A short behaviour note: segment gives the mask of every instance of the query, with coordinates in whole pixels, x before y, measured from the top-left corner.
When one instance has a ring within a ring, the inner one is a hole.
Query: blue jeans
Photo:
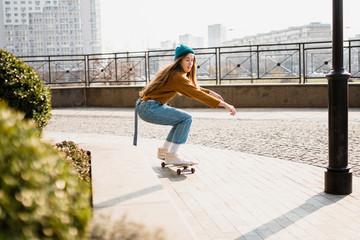
[[[166,139],[167,141],[179,144],[184,144],[187,140],[191,125],[192,121],[192,116],[186,112],[182,110],[171,107],[169,105],[165,104],[152,100],[144,102],[139,99],[137,103],[136,111],[140,118],[147,122],[155,124],[164,125],[168,125],[173,126],[168,135]],[[134,124],[137,125],[137,123]]]

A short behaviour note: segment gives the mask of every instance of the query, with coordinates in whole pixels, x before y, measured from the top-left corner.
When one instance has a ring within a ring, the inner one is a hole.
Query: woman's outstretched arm
[[[229,104],[224,101],[221,101],[219,104],[219,106],[225,107],[229,112],[230,110],[230,115],[234,116],[236,114],[236,110],[235,107]]]

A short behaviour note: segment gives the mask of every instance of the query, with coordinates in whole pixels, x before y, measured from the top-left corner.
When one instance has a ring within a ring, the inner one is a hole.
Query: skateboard
[[[167,166],[177,167],[178,168],[176,172],[177,172],[178,176],[179,175],[183,172],[188,172],[195,173],[195,168],[191,167],[189,170],[189,167],[192,166],[199,164],[197,163],[190,162],[189,164],[167,164],[164,162],[162,162],[161,164],[161,168],[162,166],[163,168]]]

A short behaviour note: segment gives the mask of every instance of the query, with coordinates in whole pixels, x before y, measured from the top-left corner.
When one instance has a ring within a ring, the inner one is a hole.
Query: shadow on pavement
[[[322,192],[315,195],[310,198],[304,203],[296,208],[287,212],[280,216],[262,225],[251,231],[246,233],[235,240],[250,239],[256,236],[262,238],[260,239],[265,239],[285,229],[296,222],[325,207],[335,203],[347,196],[348,195],[330,195]]]

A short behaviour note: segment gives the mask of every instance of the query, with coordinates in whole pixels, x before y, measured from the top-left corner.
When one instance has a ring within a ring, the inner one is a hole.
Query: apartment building
[[[291,27],[287,29],[275,31],[272,31],[268,33],[263,33],[252,36],[248,36],[241,38],[234,39],[229,41],[223,42],[223,45],[228,46],[244,45],[259,44],[284,43],[295,42],[304,42],[327,41],[331,40],[331,24],[323,24],[318,22],[314,22],[307,25],[295,27]]]
[[[212,25],[208,25],[208,43],[209,47],[218,47],[222,45],[227,39],[227,29],[224,25],[220,24],[216,24]]]
[[[18,56],[27,56],[77,54],[84,54],[101,52],[100,15],[99,0],[0,0],[0,48],[7,50]]]
[[[191,46],[193,48],[200,48],[204,47],[204,41],[202,37],[197,37],[190,34],[179,35],[179,44],[182,44],[187,46]]]

